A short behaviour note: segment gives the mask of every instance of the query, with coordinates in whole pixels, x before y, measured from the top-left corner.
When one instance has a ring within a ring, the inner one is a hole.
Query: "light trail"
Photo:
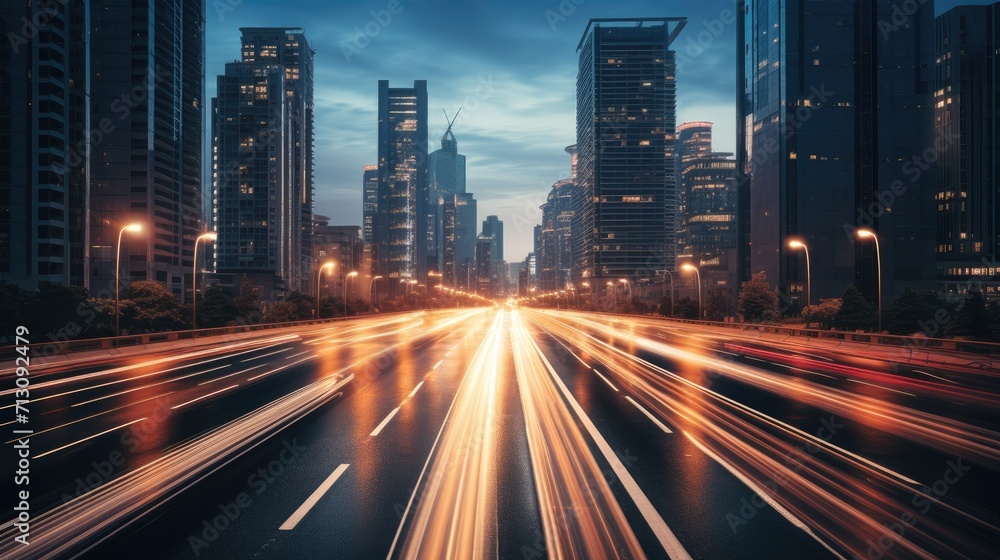
[[[532,467],[542,520],[547,550],[551,558],[646,558],[644,553],[589,448],[588,444],[548,373],[547,366],[516,311],[512,318],[511,338],[514,354],[514,362],[524,415]],[[689,558],[678,543],[671,558]]]
[[[412,515],[412,521],[398,553],[401,558],[461,559],[495,557],[497,548],[497,489],[496,485],[498,364],[504,340],[503,327],[506,317],[498,313],[470,364],[433,449],[408,506],[388,556],[393,557],[404,524],[418,491],[421,496]]]

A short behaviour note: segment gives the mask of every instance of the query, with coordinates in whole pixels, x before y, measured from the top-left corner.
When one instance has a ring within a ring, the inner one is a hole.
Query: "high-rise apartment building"
[[[87,99],[89,80],[86,71],[87,48],[87,1],[74,0],[60,3],[0,2],[0,113],[0,281],[33,291],[42,282],[84,286],[89,280],[87,261],[89,231],[87,225],[89,162],[87,155]],[[19,33],[24,21],[40,23],[37,33],[28,36]],[[97,284],[95,294],[108,287]]]
[[[289,290],[311,291],[312,264],[313,146],[313,52],[300,29],[272,28],[242,28],[242,61],[227,63],[225,74],[218,76],[217,96],[212,104],[214,201],[213,222],[217,231],[216,270],[218,274],[246,274],[262,287],[261,296],[267,299],[280,298]]]
[[[89,229],[89,288],[96,292],[114,285],[118,241],[122,228],[132,222],[141,223],[142,231],[122,236],[121,276],[134,280],[153,280],[165,284],[171,291],[187,300],[190,296],[195,238],[205,229],[202,208],[202,179],[204,104],[205,39],[204,34],[205,4],[204,0],[180,0],[169,4],[137,3],[121,0],[90,0],[89,97],[89,130],[102,133],[90,142]]]

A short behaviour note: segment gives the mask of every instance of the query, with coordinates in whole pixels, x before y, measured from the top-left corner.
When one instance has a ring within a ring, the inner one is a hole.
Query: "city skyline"
[[[399,3],[402,8],[385,26],[375,22],[368,30],[379,30],[357,54],[351,39],[374,20],[370,11],[386,10],[387,2],[338,5],[304,3],[278,6],[257,0],[226,0],[206,6],[206,74],[218,75],[239,50],[238,27],[267,25],[271,22],[303,27],[316,50],[316,212],[331,217],[332,223],[361,224],[362,166],[375,162],[375,86],[380,78],[403,84],[420,78],[428,80],[429,137],[434,148],[446,128],[441,109],[451,114],[465,106],[454,128],[468,158],[468,190],[476,193],[483,214],[496,214],[507,223],[508,260],[520,260],[532,250],[532,227],[541,219],[540,207],[553,183],[570,175],[562,147],[575,143],[575,89],[577,58],[574,50],[589,19],[619,15],[659,15],[665,7],[652,1],[621,3],[593,0],[573,5],[571,14],[556,1],[452,6],[445,2]],[[735,152],[735,26],[734,1],[719,0],[682,7],[689,24],[674,45],[683,64],[678,65],[677,122],[713,121],[716,152]],[[935,2],[936,15],[961,4],[989,4],[984,0]],[[206,83],[206,98],[214,96],[214,83]],[[446,4],[449,18],[440,17]]]

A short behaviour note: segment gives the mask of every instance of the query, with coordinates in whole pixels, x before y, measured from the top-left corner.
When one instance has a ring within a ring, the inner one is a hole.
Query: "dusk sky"
[[[316,213],[329,216],[334,224],[361,224],[362,166],[377,161],[377,80],[388,79],[393,87],[408,87],[416,79],[428,80],[429,150],[437,149],[446,125],[441,108],[453,115],[459,106],[464,107],[454,129],[460,152],[467,156],[468,189],[479,199],[479,220],[496,213],[505,223],[506,261],[521,261],[532,248],[532,228],[540,219],[539,207],[553,182],[569,175],[569,159],[562,149],[575,141],[575,83],[578,59],[575,48],[590,17],[688,17],[687,26],[673,45],[679,56],[677,123],[703,119],[714,123],[714,149],[727,152],[734,150],[735,22],[733,1],[677,2],[574,0],[528,0],[448,2],[433,0],[382,0],[355,2],[271,2],[259,0],[215,0],[207,5],[207,96],[215,97],[216,76],[224,71],[224,64],[240,56],[240,26],[301,26],[315,51],[316,157]],[[987,3],[983,1],[935,3],[937,13],[962,3]],[[390,4],[398,12],[386,19]],[[372,12],[381,13],[382,25]]]

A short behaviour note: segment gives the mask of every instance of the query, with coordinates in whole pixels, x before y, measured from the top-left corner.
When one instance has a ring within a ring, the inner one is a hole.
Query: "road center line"
[[[170,408],[173,410],[180,408],[187,405],[212,396],[229,390],[240,386],[237,384],[213,392],[196,398],[191,400],[172,407]]]
[[[654,416],[647,410],[629,396],[626,396],[626,399],[631,403],[648,418],[661,429],[666,433],[670,434],[673,433],[670,429]]]
[[[536,342],[532,340],[551,377],[571,408],[577,416],[619,479],[665,551],[672,560],[691,560],[691,556],[687,552],[618,457],[558,375],[545,356],[538,347]]]
[[[286,352],[291,350],[294,348],[286,348],[282,349],[268,353],[248,358],[241,360],[241,364],[242,363],[262,358],[276,354]]]
[[[443,363],[443,360],[439,360],[433,367],[432,369],[435,370]]]
[[[619,393],[619,389],[606,377],[602,374],[595,368],[593,370],[595,374],[596,374],[615,391]]]
[[[43,457],[67,448],[100,436],[126,427],[142,421],[146,419],[146,417],[141,418],[98,433],[68,444],[44,453],[35,456],[36,460]]]
[[[417,384],[407,397],[408,399],[413,398],[413,397],[422,386],[424,383],[423,379],[422,381],[421,381]]]
[[[279,530],[292,530],[339,478],[348,468],[350,464],[340,464],[306,500],[279,528]]]
[[[375,437],[379,435],[379,434],[394,417],[399,411],[401,407],[397,407],[392,410],[374,430],[370,433],[370,437]]]

